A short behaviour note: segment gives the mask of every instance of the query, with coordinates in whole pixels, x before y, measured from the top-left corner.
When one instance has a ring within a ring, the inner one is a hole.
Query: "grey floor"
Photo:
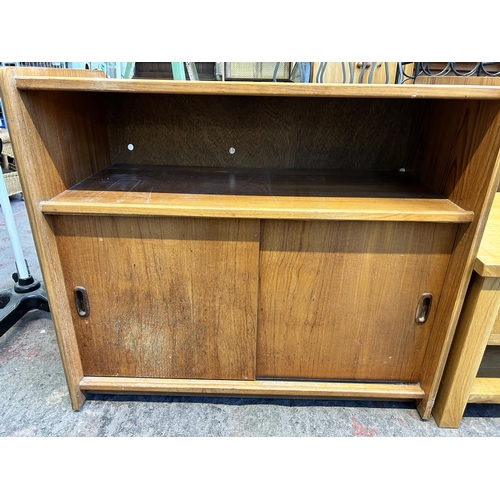
[[[401,436],[410,437],[429,436],[475,436],[479,437],[500,436],[500,405],[468,405],[459,429],[440,429],[433,419],[422,422],[413,402],[384,402],[248,399],[177,397],[90,396],[80,411],[74,412],[71,407],[50,314],[38,311],[29,313],[0,339],[0,436],[197,436],[309,436],[357,436],[378,437]],[[41,279],[39,267],[24,204],[20,196],[11,196],[11,204],[26,258],[34,277]],[[15,267],[4,218],[0,211],[0,291],[12,287],[11,275]]]

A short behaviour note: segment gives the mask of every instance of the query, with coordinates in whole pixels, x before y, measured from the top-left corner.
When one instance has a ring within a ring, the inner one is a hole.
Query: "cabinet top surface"
[[[270,82],[211,82],[138,79],[126,80],[102,78],[88,78],[61,76],[30,76],[12,70],[18,90],[27,90],[107,92],[173,94],[228,95],[300,97],[335,97],[358,98],[461,99],[500,99],[500,86],[423,85],[343,84],[290,83]]]
[[[500,192],[495,194],[494,201],[492,205],[476,260],[475,270],[482,276],[493,277],[500,277]]]

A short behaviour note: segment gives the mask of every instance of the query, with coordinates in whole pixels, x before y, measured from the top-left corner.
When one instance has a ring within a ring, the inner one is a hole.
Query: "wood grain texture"
[[[427,102],[427,108],[423,114],[419,132],[415,131],[413,140],[415,148],[412,153],[410,170],[414,170],[420,181],[434,191],[441,194],[465,209],[473,210],[478,201],[484,199],[489,186],[492,171],[497,159],[500,140],[499,124],[500,120],[500,102],[480,101],[480,100],[456,102],[441,100]]]
[[[103,92],[174,94],[279,96],[305,97],[309,96],[322,97],[363,97],[386,98],[408,98],[412,99],[427,98],[452,99],[500,99],[500,91],[499,87],[477,86],[469,86],[465,88],[453,85],[414,85],[410,86],[377,84],[367,85],[320,84],[310,83],[301,84],[295,83],[226,82],[166,81],[139,79],[141,80],[123,80],[100,78],[89,79],[73,77],[69,78],[61,77],[48,78],[22,75],[16,78],[17,89],[28,90],[53,90]]]
[[[492,331],[492,334],[500,334],[500,311],[499,311],[496,318]]]
[[[297,397],[337,398],[376,399],[420,399],[424,395],[418,384],[378,384],[319,382],[262,381],[190,380],[143,378],[99,377],[84,377],[80,384],[81,390],[97,393],[162,394],[196,394],[234,396]]]
[[[421,293],[432,293],[437,305],[457,226],[413,223],[375,223],[264,221],[262,225],[259,291],[259,319],[257,353],[257,378],[278,378],[417,382],[435,311],[434,305],[426,324],[415,324],[415,312]]]
[[[423,184],[443,195],[464,209],[473,211],[476,215],[471,225],[463,225],[458,236],[443,289],[440,305],[429,344],[421,377],[421,384],[427,395],[418,406],[422,418],[429,418],[464,299],[486,221],[500,178],[500,164],[498,152],[500,147],[500,102],[463,101],[455,106],[447,106],[451,101],[430,102],[421,124],[421,132],[415,134],[414,160],[410,170],[420,170],[419,178]]]
[[[228,379],[254,379],[257,297],[259,221],[160,218],[106,217],[75,217],[54,217],[53,223],[64,274],[68,299],[75,328],[85,376],[109,376]],[[90,304],[90,315],[85,318],[78,317],[74,303],[73,292],[74,286],[83,286],[87,291]]]
[[[433,221],[442,222],[470,222],[474,215],[440,196],[435,195],[408,175],[397,172],[361,172],[357,171],[245,169],[239,168],[225,169],[190,167],[152,166],[111,166],[75,185],[49,201],[40,203],[43,213],[64,214],[198,216],[203,217],[249,218],[375,220]]]
[[[491,311],[497,311],[500,306],[500,278],[485,278],[474,273],[467,295],[454,339],[432,413],[436,421],[440,427],[458,427],[470,394],[495,318]]]
[[[490,213],[488,217],[474,267],[475,271],[482,276],[489,277],[500,277],[500,193],[496,193]]]
[[[476,378],[473,383],[468,402],[471,403],[479,403],[488,404],[486,403],[500,404],[500,378]]]
[[[258,98],[254,96],[221,95],[164,95],[115,93],[106,95],[112,162],[116,164],[146,164],[207,167],[343,169],[399,169],[403,164],[410,127],[410,117],[419,112],[424,103],[400,99],[328,99],[277,97]],[[127,147],[130,143],[135,147],[131,152]],[[230,148],[234,148],[234,154],[230,154]]]
[[[47,292],[73,408],[78,409],[85,399],[78,386],[83,375],[80,358],[63,283],[61,266],[58,257],[56,243],[49,222],[39,209],[39,201],[49,199],[108,164],[110,160],[108,143],[102,127],[99,110],[95,105],[95,99],[84,101],[78,94],[64,95],[56,92],[49,96],[44,93],[33,93],[23,98],[14,85],[17,75],[32,75],[47,76],[64,74],[73,77],[100,77],[104,74],[98,71],[62,70],[43,68],[24,68],[10,67],[0,69],[0,90],[24,197],[45,287]],[[81,114],[81,104],[89,109]],[[67,171],[68,164],[73,166],[72,171]]]
[[[500,193],[496,192],[491,210],[487,220],[486,225],[481,242],[475,263],[474,269],[478,274],[488,277],[500,277],[500,242],[499,238],[500,228]],[[500,312],[499,310],[488,341],[488,345],[500,345]]]
[[[30,137],[31,143],[36,142],[43,157],[38,159],[36,165],[37,185],[46,193],[58,193],[102,169],[111,163],[106,117],[103,111],[101,96],[81,93],[47,92],[21,93],[21,99],[33,128],[34,137]],[[45,175],[39,175],[42,167]],[[44,181],[51,184],[45,186]]]
[[[488,341],[488,345],[495,346],[496,346],[500,345],[500,334],[496,333],[491,333],[489,338]],[[497,321],[498,323],[498,319],[497,317]]]

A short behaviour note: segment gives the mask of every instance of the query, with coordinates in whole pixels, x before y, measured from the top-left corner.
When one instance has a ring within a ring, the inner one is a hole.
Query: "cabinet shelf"
[[[294,169],[230,168],[126,165],[113,165],[102,170],[47,201],[41,203],[42,212],[49,214],[83,214],[106,215],[193,216],[230,218],[303,219],[328,220],[375,220],[467,223],[473,220],[473,212],[464,210],[449,200],[430,191],[407,174],[387,171],[375,171],[361,175],[355,171]]]

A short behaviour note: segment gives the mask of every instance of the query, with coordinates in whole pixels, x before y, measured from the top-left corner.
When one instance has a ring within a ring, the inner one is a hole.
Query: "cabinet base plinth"
[[[233,396],[290,397],[376,399],[420,399],[424,398],[424,392],[418,384],[365,383],[345,382],[285,381],[267,381],[195,380],[177,379],[133,378],[115,377],[84,377],[80,383],[80,390],[95,393],[124,394],[157,394]]]

